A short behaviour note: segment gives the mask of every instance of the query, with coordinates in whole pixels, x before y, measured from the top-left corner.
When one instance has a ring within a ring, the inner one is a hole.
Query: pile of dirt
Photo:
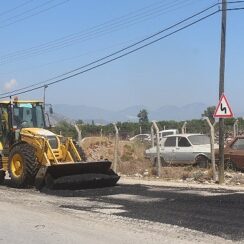
[[[94,161],[106,159],[113,161],[114,153],[114,142],[109,139],[105,137],[87,137],[83,139],[81,143],[82,147],[85,152],[88,161]]]
[[[141,175],[147,176],[151,171],[151,164],[150,160],[149,160],[144,157],[144,153],[147,146],[140,142],[123,141],[119,141],[119,148],[118,153],[119,159],[118,166],[118,170],[121,175]],[[98,160],[107,159],[113,162],[114,160],[115,146],[114,140],[104,137],[87,137],[82,140],[82,147],[87,155],[88,161],[94,161]]]
[[[146,145],[140,142],[123,141],[119,141],[119,148],[118,153],[119,157],[118,168],[118,173],[123,176],[130,176],[140,178],[145,178],[149,179],[158,178],[157,175],[156,168],[152,166],[151,160],[144,158],[144,152],[148,145]],[[211,169],[205,169],[199,168],[195,166],[169,166],[167,167],[162,167],[161,174],[162,174],[161,178],[165,180],[190,183],[197,183],[208,184],[213,183],[213,174]],[[86,154],[89,161],[95,161],[100,160],[107,159],[113,162],[114,160],[114,153],[115,149],[114,144],[114,140],[104,137],[87,137],[82,140],[82,146]],[[226,184],[231,185],[244,185],[244,173],[232,171],[225,171],[225,180]]]

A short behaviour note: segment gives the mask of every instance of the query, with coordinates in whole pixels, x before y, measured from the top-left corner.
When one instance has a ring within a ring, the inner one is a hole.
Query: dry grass
[[[119,143],[119,155],[118,172],[122,175],[144,177],[152,177],[152,178],[156,176],[156,168],[152,167],[152,163],[144,157],[144,153],[147,146],[141,142],[121,141]],[[196,182],[205,183],[212,182],[213,173],[211,169],[202,169],[192,166],[172,166],[170,167],[162,167],[162,178],[165,180],[171,180],[191,182]],[[114,160],[114,140],[104,137],[87,137],[82,142],[82,146],[87,156],[89,161],[107,159],[113,162]],[[236,172],[226,172],[226,180],[227,184],[233,184],[244,185],[244,174]]]
[[[146,147],[143,143],[137,142],[123,141],[119,141],[119,159],[118,170],[121,174],[132,175],[139,174],[143,174],[150,171],[151,163],[149,160],[144,158],[144,152]],[[110,140],[104,136],[103,138],[97,137],[88,137],[82,140],[82,146],[89,160],[94,160],[107,159],[113,162],[114,156],[114,140]]]

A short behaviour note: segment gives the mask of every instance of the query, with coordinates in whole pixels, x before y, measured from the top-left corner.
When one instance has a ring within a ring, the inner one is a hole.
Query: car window
[[[210,138],[206,135],[191,135],[193,136],[189,136],[188,138],[190,142],[194,145],[201,145],[210,144]]]
[[[173,135],[173,132],[162,132],[161,135],[163,137],[170,135]]]
[[[233,144],[231,148],[233,149],[240,150],[244,150],[244,138],[239,138],[241,139],[237,139]]]
[[[190,147],[191,145],[189,141],[188,142],[187,138],[183,137],[178,137],[178,146],[181,147]]]
[[[165,142],[164,146],[167,147],[175,147],[176,145],[176,137],[168,137]]]

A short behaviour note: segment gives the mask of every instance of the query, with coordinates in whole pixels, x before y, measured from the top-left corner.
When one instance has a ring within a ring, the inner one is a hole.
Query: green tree
[[[54,133],[59,134],[61,133],[63,136],[70,137],[74,138],[72,139],[77,139],[77,133],[75,127],[71,124],[66,121],[60,121],[54,128]]]
[[[141,109],[137,116],[139,119],[139,124],[144,124],[149,122],[148,115],[148,113],[146,109],[142,109],[142,111]]]
[[[213,116],[216,108],[215,106],[209,106],[211,107],[207,107],[206,111],[205,109],[202,115],[202,117],[208,117],[210,120],[212,124],[213,124],[215,120]]]

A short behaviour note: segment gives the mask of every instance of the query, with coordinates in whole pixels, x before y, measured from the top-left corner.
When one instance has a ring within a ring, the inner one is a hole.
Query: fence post
[[[153,124],[151,127],[151,147],[154,147],[154,133]]]
[[[81,146],[81,139],[82,141],[81,131],[76,123],[74,123],[74,126],[77,132],[78,136],[78,145]]]
[[[154,129],[155,127],[156,133],[156,139],[157,155],[157,176],[160,177],[161,177],[161,163],[160,152],[160,148],[159,133],[159,129],[156,123],[156,121],[152,121],[153,125]]]
[[[238,123],[239,123],[238,119],[236,120],[235,121],[233,126],[234,132],[234,137],[236,137],[239,133]]]
[[[102,127],[100,130],[100,148],[102,146],[103,132]]]
[[[185,121],[181,129],[182,134],[185,134],[186,132],[186,128],[187,122]]]
[[[117,172],[118,160],[118,151],[119,147],[118,149],[119,143],[119,131],[117,127],[116,123],[113,123],[115,130],[115,141],[114,156],[113,169],[116,173]]]
[[[217,177],[215,161],[215,157],[214,140],[215,133],[214,126],[217,124],[215,123],[212,125],[208,117],[204,117],[203,120],[204,118],[207,122],[210,128],[210,137],[211,153],[211,159],[213,175],[213,179],[216,183],[217,180]]]

